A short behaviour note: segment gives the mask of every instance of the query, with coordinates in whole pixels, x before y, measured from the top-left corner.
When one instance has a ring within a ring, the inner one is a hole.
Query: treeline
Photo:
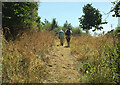
[[[2,5],[2,16],[3,34],[4,34],[6,39],[8,40],[11,39],[15,39],[19,33],[20,32],[24,30],[31,29],[34,27],[34,29],[37,25],[38,24],[37,19],[39,19],[38,14],[38,3],[36,2],[3,2]]]
[[[35,30],[37,31],[46,30],[55,32],[57,34],[60,29],[63,29],[65,31],[69,26],[73,32],[73,35],[79,35],[84,34],[81,30],[81,29],[85,30],[88,35],[89,32],[87,31],[93,28],[91,27],[95,27],[95,31],[97,28],[98,30],[101,29],[99,26],[100,25],[102,21],[101,20],[102,15],[100,14],[98,10],[92,7],[92,4],[88,4],[83,7],[83,10],[84,14],[80,19],[79,17],[80,25],[81,26],[76,27],[76,28],[71,25],[71,23],[68,23],[67,19],[64,24],[62,25],[64,26],[59,26],[57,20],[56,22],[56,18],[53,18],[52,22],[50,23],[46,18],[42,23],[41,19],[42,18],[38,16],[38,9],[39,3],[35,2],[3,2],[2,5],[2,15],[3,29],[3,33],[7,41],[8,40],[15,40],[17,36],[18,37],[21,36],[22,32],[25,30],[31,30],[32,28],[32,31]],[[91,23],[87,21],[87,19],[88,17],[93,19]],[[88,14],[87,10],[93,14],[88,16],[87,16]],[[92,23],[95,22],[97,23]],[[98,22],[96,22],[97,20]],[[98,20],[99,18],[99,21]]]
[[[84,34],[82,31],[81,27],[77,26],[79,27],[74,27],[70,24],[72,23],[68,23],[67,19],[64,24],[62,25],[64,26],[59,26],[57,21],[56,18],[53,18],[52,23],[50,23],[46,18],[42,23],[41,21],[40,27],[41,29],[39,30],[46,30],[51,31],[55,33],[57,35],[61,29],[64,31],[66,31],[69,27],[72,31],[74,36],[75,35],[80,35]]]
[[[22,35],[22,34],[25,30],[40,31],[46,30],[55,32],[56,35],[58,33],[60,29],[67,30],[68,26],[73,31],[73,35],[76,35],[89,34],[89,30],[92,29],[92,31],[101,30],[103,29],[102,24],[107,24],[107,22],[103,22],[102,19],[102,15],[99,10],[93,7],[92,4],[88,4],[84,5],[83,9],[83,13],[85,13],[79,18],[78,18],[80,23],[78,27],[74,27],[66,20],[63,26],[59,26],[57,20],[56,22],[56,18],[53,18],[52,22],[50,22],[46,19],[43,21],[41,21],[41,17],[39,16],[38,15],[38,9],[39,3],[35,2],[3,2],[2,5],[2,17],[3,33],[7,41],[8,40],[14,40],[18,37]],[[115,5],[115,7],[111,12],[117,10],[119,9],[115,9],[116,7]],[[86,33],[83,33],[82,30],[86,31]],[[118,2],[117,5],[119,5]]]
[[[31,30],[32,28],[32,32],[34,30],[38,31],[43,30],[53,31],[57,33],[60,29],[61,29],[65,30],[69,25],[72,28],[71,24],[68,24],[67,21],[65,23],[63,27],[59,26],[58,25],[55,18],[54,17],[52,23],[50,23],[46,18],[42,23],[41,19],[42,18],[38,16],[38,9],[39,3],[35,2],[3,2],[2,5],[2,19],[3,33],[7,41],[8,40],[14,40],[18,37],[21,36],[22,32],[26,30]]]

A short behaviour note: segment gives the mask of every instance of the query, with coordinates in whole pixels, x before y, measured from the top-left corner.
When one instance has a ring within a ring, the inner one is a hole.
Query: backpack
[[[70,36],[71,34],[70,30],[67,30],[65,34],[65,35]]]

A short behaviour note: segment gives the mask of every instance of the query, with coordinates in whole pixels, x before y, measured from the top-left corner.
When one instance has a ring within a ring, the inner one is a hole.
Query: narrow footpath
[[[49,75],[43,82],[44,83],[79,83],[79,80],[80,76],[78,72],[77,73],[76,68],[75,64],[76,66],[75,62],[76,64],[76,59],[75,57],[71,55],[70,48],[66,47],[67,43],[64,44],[64,46],[60,46],[59,44],[59,40],[57,40],[54,47],[53,46],[53,51],[52,49],[49,55],[47,55],[49,59],[49,62],[47,66],[47,71]]]

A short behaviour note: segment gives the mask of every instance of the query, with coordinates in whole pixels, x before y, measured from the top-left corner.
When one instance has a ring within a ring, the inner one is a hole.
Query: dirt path
[[[76,70],[75,65],[76,61],[75,63],[76,60],[75,57],[72,56],[70,52],[70,48],[66,48],[65,46],[67,45],[65,42],[64,46],[58,46],[59,44],[59,39],[58,41],[57,39],[56,44],[53,49],[50,53],[51,54],[47,56],[49,56],[49,60],[50,60],[48,65],[47,68],[49,75],[44,81],[43,83],[76,83],[80,82],[77,80],[81,77],[78,76],[80,76],[78,72]]]

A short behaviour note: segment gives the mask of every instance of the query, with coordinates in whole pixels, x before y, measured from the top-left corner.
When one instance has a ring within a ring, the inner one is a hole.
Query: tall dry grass
[[[115,72],[117,71],[111,69],[117,68],[117,66],[115,66],[115,63],[118,57],[119,57],[118,48],[118,44],[115,43],[119,41],[117,39],[116,37],[108,36],[93,37],[88,35],[84,35],[86,36],[81,36],[73,37],[72,41],[71,42],[71,51],[72,55],[74,55],[77,59],[78,63],[77,64],[77,70],[79,71],[81,75],[80,82],[86,83],[90,82],[95,83],[111,83],[111,82],[113,83],[115,79],[112,79],[116,76],[112,74],[116,74]]]
[[[99,37],[94,37],[87,35],[83,36],[79,36],[73,37],[73,38],[71,42],[71,53],[75,55],[78,54],[76,55],[80,55],[76,57],[78,57],[78,61],[81,60],[82,61],[86,60],[86,59],[91,57],[92,56],[101,56],[104,45],[109,45],[113,43],[113,41],[112,37],[107,37],[103,36]]]
[[[7,41],[3,39],[3,48],[2,53],[3,59],[3,63],[2,68],[3,66],[2,73],[3,83],[38,83],[42,82],[42,79],[44,79],[46,75],[45,69],[46,67],[45,61],[46,57],[45,54],[49,52],[50,46],[51,48],[54,43],[54,38],[53,34],[47,31],[41,32],[31,32],[28,31],[24,32],[20,38],[20,39],[17,40],[13,42],[14,41],[11,41],[7,42]]]

